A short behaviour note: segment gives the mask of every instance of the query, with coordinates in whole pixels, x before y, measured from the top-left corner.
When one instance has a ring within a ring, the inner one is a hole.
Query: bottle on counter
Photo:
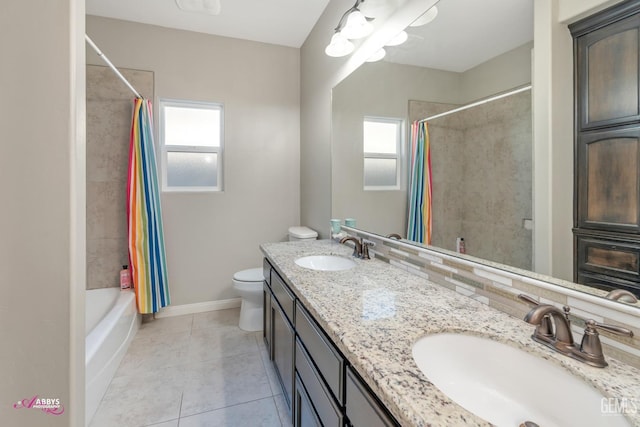
[[[120,272],[120,282],[121,290],[131,289],[131,275],[127,265],[123,265],[123,267],[121,271]]]
[[[466,248],[464,238],[460,237],[459,236],[456,240],[456,250],[458,253],[465,254],[466,252]]]

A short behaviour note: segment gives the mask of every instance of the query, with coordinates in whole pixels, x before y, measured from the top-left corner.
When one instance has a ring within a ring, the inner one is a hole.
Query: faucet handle
[[[633,338],[633,331],[625,328],[613,325],[604,324],[597,322],[592,319],[590,319],[585,322],[586,324],[586,330],[594,331],[595,329],[599,329],[619,335],[625,335]]]
[[[363,238],[361,239],[362,251],[362,256],[361,254],[362,259],[370,259],[369,251],[369,247],[373,247],[375,246],[375,242],[367,240]]]

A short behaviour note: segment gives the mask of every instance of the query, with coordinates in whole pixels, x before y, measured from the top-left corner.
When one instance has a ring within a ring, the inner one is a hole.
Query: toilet
[[[263,329],[263,285],[264,277],[262,268],[253,268],[236,272],[233,277],[233,287],[242,299],[240,315],[239,326],[242,330],[249,331],[259,331]],[[319,234],[313,230],[304,226],[293,226],[288,229],[289,241],[308,240],[315,240]]]
[[[263,329],[263,312],[263,294],[262,290],[264,277],[262,268],[254,268],[236,272],[233,277],[233,287],[242,299],[240,315],[239,326],[242,330],[249,331],[258,331]]]

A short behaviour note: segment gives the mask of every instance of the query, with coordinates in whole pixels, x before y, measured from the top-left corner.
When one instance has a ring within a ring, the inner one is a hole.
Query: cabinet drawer
[[[306,311],[300,303],[296,303],[296,331],[306,350],[307,350],[318,369],[322,377],[337,400],[342,404],[344,403],[343,383],[345,363],[342,357],[329,340],[325,336],[321,329]]]
[[[271,280],[271,289],[275,298],[291,323],[294,324],[294,303],[295,297],[284,282],[276,272],[272,269]]]
[[[577,266],[578,271],[596,273],[623,279],[634,281],[640,281],[640,245],[626,242],[621,242],[613,240],[582,236],[577,236],[578,261]]]
[[[271,316],[272,312],[271,303],[272,293],[265,280],[263,284],[263,339],[269,356],[269,360],[273,360],[273,353],[271,344],[272,336],[272,318]]]
[[[271,273],[272,267],[268,260],[265,257],[263,260],[263,274],[265,282],[270,286],[271,284]]]
[[[351,368],[348,368],[346,378],[346,415],[353,427],[389,427],[397,425],[387,413],[386,409],[382,406]]]
[[[340,408],[321,379],[319,374],[310,360],[310,356],[303,347],[299,339],[296,340],[295,367],[310,401],[315,409],[315,411],[323,426],[330,427],[328,426],[343,427],[343,417]]]

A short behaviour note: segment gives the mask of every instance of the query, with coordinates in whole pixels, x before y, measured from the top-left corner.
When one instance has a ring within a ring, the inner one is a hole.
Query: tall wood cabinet
[[[571,25],[570,29],[574,40],[575,128],[574,155],[575,169],[574,236],[574,278],[577,282],[607,290],[623,288],[640,295],[640,0],[624,2]]]

